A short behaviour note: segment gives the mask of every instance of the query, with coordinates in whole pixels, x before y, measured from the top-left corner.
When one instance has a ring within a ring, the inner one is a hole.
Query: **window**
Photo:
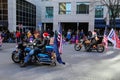
[[[95,18],[103,18],[103,11],[104,7],[100,5],[97,5],[95,8]]]
[[[0,0],[0,20],[4,21],[8,21],[8,13],[7,0]]]
[[[17,9],[16,10],[17,19],[16,19],[18,24],[19,23],[20,23],[26,26],[29,26],[31,24],[32,20],[32,15],[36,15],[36,6],[30,3],[25,0],[16,0],[17,3],[16,6]],[[35,25],[33,26],[36,26],[36,22]],[[36,21],[36,16],[35,19]]]
[[[3,9],[7,9],[7,4],[3,4]]]
[[[3,20],[8,20],[8,16],[7,15],[3,15]]]
[[[112,5],[110,6],[114,6],[114,10],[112,11],[111,12],[112,9],[109,10],[109,16],[112,17],[114,17],[111,15],[116,15],[116,18],[120,18],[120,5]],[[118,13],[118,11],[119,11],[119,12]]]
[[[53,7],[46,7],[46,12],[45,17],[48,18],[53,18]]]
[[[65,3],[59,3],[59,14],[70,14],[71,12],[71,3],[69,2]]]
[[[8,10],[3,10],[3,14],[7,14],[6,15],[8,14]]]
[[[7,0],[2,0],[3,3],[7,3]]]
[[[87,2],[77,2],[77,9],[76,13],[79,14],[89,14],[89,4],[91,3]]]
[[[3,15],[0,14],[0,20],[3,20]]]

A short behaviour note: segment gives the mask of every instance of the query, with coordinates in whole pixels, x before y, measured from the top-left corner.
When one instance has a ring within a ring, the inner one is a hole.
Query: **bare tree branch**
[[[112,21],[112,24],[111,22],[112,26],[116,27],[116,20],[115,19],[119,16],[120,12],[120,0],[101,0],[101,4],[102,4],[108,8],[109,12],[109,15],[111,13],[110,17]]]

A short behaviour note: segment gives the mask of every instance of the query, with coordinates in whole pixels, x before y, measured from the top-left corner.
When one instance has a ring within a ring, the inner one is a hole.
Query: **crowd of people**
[[[4,31],[0,32],[1,35],[1,39],[2,37],[4,44],[5,42],[8,43],[17,43],[24,39],[29,39],[27,40],[31,39],[31,40],[37,37],[38,34],[41,38],[44,31],[40,32],[42,31],[35,31],[33,32],[29,31],[25,32],[21,32],[18,30],[15,32]],[[76,41],[84,38],[87,36],[91,36],[92,35],[90,30],[89,32],[88,30],[88,34],[84,33],[83,29],[75,31],[73,31],[70,29],[69,28],[67,32],[64,31],[64,29],[62,33],[63,37],[63,41],[65,42],[76,43]],[[50,30],[45,32],[47,32],[51,35],[49,36],[53,38],[54,32]]]
[[[92,37],[93,32],[95,32],[97,36],[98,35],[99,35],[98,31],[94,30],[92,33],[92,31],[88,31],[86,34],[83,30],[83,29],[75,31],[73,31],[70,29],[69,28],[66,34],[63,30],[63,38],[66,42],[73,43],[77,43],[77,42],[81,40],[79,39],[84,39]]]
[[[44,31],[40,32],[42,31],[37,31],[31,32],[30,30],[26,32],[21,32],[18,30],[15,32],[4,31],[0,32],[1,40],[1,42],[6,43],[4,42],[9,43],[17,43],[24,39],[28,39],[27,40],[31,39],[31,40],[37,37],[38,34],[41,38]],[[63,39],[63,43],[67,42],[71,43],[75,43],[79,41],[81,39],[87,38],[86,37],[87,35],[88,39],[92,34],[91,30],[90,32],[89,30],[86,34],[83,30],[83,29],[75,31],[74,31],[70,29],[69,29],[66,31],[62,30]],[[53,38],[54,32],[50,30],[47,30],[49,31],[45,31],[47,32],[51,35],[49,36]],[[99,35],[99,31],[95,30],[96,34]],[[120,31],[118,33],[120,36]],[[104,34],[103,32],[102,35]],[[103,39],[103,36],[102,37]]]
[[[16,43],[17,41],[17,43],[24,39],[30,39],[34,38],[39,34],[42,38],[42,35],[44,31],[43,32],[37,31],[31,32],[30,30],[26,32],[22,32],[18,30],[15,32],[9,32],[8,30],[4,31],[6,30],[2,31],[0,31],[0,37],[4,40],[1,42],[6,43]],[[54,31],[45,31],[47,32],[51,35],[49,36],[52,36],[53,32]]]

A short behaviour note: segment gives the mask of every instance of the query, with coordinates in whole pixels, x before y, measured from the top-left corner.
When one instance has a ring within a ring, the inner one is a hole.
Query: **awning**
[[[95,19],[95,28],[105,28],[106,26],[106,21],[105,23],[104,19]],[[116,22],[116,28],[120,28],[120,19],[117,19]]]

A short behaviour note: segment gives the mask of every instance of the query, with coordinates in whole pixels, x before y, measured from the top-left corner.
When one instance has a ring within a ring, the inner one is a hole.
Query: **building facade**
[[[3,29],[9,29],[10,32],[16,31],[16,29],[20,29],[24,30],[24,31],[29,29],[33,30],[37,29],[38,30],[49,30],[49,29],[54,31],[59,29],[59,27],[58,23],[61,23],[61,25],[66,32],[69,29],[76,31],[77,30],[84,30],[84,32],[92,31],[96,28],[97,29],[104,29],[104,28],[108,22],[105,21],[106,16],[107,12],[107,8],[99,3],[100,2],[96,2],[96,0],[0,0],[0,30]],[[116,22],[118,28],[120,27],[120,23],[119,17]]]
[[[5,29],[9,28],[7,27],[8,25],[8,4],[7,0],[0,0],[0,29],[4,28]]]
[[[7,29],[11,32],[18,30],[26,31],[27,30],[32,30],[32,31],[36,29],[37,22],[41,20],[37,18],[35,18],[39,16],[38,12],[35,11],[39,11],[36,9],[41,9],[37,7],[38,2],[37,4],[34,0],[29,1],[31,0],[0,0],[0,13],[1,11],[0,16],[0,30],[7,30]]]
[[[49,29],[49,28],[54,30],[58,30],[59,29],[58,24],[59,23],[61,23],[64,30],[65,28],[66,32],[68,29],[76,30],[79,29],[79,30],[83,29],[86,32],[90,30],[94,30],[94,14],[95,16],[94,7],[94,0],[73,0],[75,1],[71,0],[41,0],[41,13],[42,11],[41,16],[42,14],[41,19],[45,29]],[[54,28],[51,28],[52,27]]]
[[[75,31],[79,29],[79,30],[83,29],[85,33],[89,31],[93,31],[95,29],[104,29],[107,23],[110,23],[108,21],[106,22],[105,18],[106,18],[107,11],[108,11],[106,7],[99,3],[101,2],[97,1],[96,3],[96,0],[41,0],[40,5],[41,3],[41,21],[43,24],[44,29],[47,30],[47,29],[58,30],[59,28],[58,23],[61,23],[62,26],[65,31],[68,31],[66,30],[70,29]],[[120,27],[120,24],[118,19],[117,22],[118,27]]]

